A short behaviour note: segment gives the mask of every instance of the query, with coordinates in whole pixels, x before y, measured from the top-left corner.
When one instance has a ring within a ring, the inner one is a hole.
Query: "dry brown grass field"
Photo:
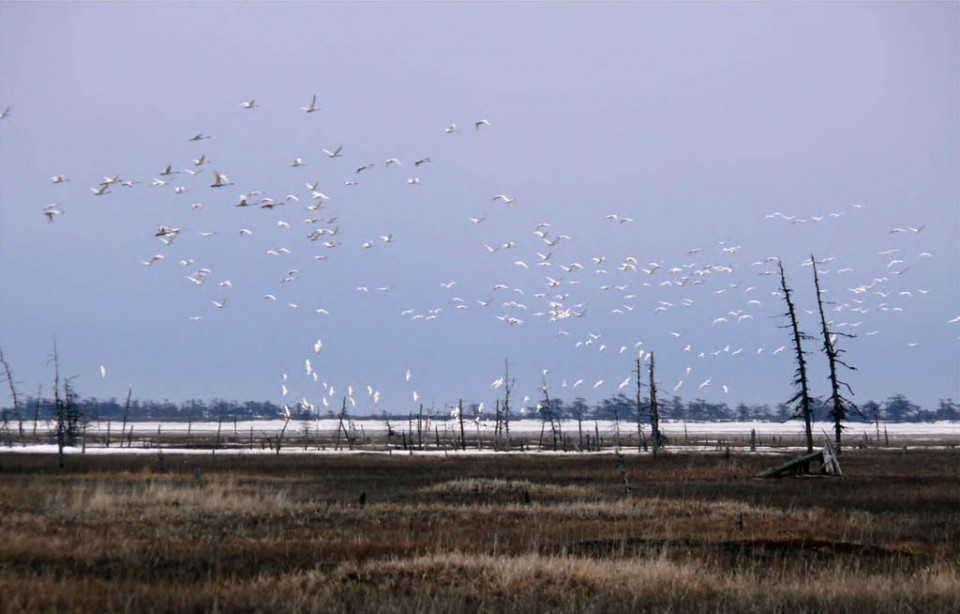
[[[628,494],[613,454],[441,456],[364,454],[352,455],[167,455],[161,467],[156,456],[74,455],[60,471],[54,455],[0,453],[0,602],[4,611],[133,611],[509,612],[730,611],[781,612],[960,611],[960,455],[953,449],[853,449],[843,452],[845,477],[756,480],[751,475],[788,457],[783,455],[670,453],[654,459],[647,455],[625,457]]]

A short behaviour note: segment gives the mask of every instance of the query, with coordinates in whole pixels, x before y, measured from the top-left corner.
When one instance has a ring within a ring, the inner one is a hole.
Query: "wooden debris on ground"
[[[829,440],[824,440],[824,447],[820,450],[804,454],[778,466],[765,470],[754,476],[756,478],[782,477],[792,475],[811,475],[810,462],[819,461],[820,465],[819,474],[823,475],[841,477],[842,473],[837,452]]]

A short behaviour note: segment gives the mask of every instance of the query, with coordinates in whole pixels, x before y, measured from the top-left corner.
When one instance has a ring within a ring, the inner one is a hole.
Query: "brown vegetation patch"
[[[442,482],[421,488],[420,492],[427,495],[434,495],[441,501],[467,504],[486,505],[517,503],[575,501],[594,500],[598,498],[597,490],[581,485],[562,485],[546,483],[537,483],[526,480],[468,478]]]
[[[574,543],[569,550],[570,555],[585,556],[596,558],[663,555],[669,552],[687,554],[713,552],[760,559],[795,557],[828,560],[838,556],[896,558],[911,555],[901,550],[867,544],[837,541],[809,539],[748,539],[711,541],[699,539],[680,538],[674,539],[658,538],[628,537],[620,539],[590,540]]]

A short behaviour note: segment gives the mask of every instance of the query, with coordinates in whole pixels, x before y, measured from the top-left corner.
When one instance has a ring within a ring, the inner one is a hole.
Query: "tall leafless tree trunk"
[[[836,348],[836,339],[840,337],[852,338],[856,335],[830,331],[824,308],[823,292],[820,286],[819,277],[815,257],[811,255],[823,339],[823,349],[828,359],[829,367],[829,378],[831,385],[830,403],[831,407],[830,415],[834,422],[836,453],[840,455],[843,426],[842,422],[847,419],[847,411],[848,407],[857,413],[862,415],[853,403],[844,397],[841,392],[841,387],[845,387],[852,397],[853,391],[848,384],[840,380],[838,374],[838,365],[853,370],[857,370],[839,358],[844,351]]]
[[[4,374],[9,386],[10,391],[13,403],[14,415],[18,425],[18,435],[21,445],[23,444],[24,435],[23,418],[20,406],[19,397],[10,367],[6,359],[3,354],[2,349],[0,349],[0,364],[4,370]]]
[[[286,430],[292,418],[292,412],[289,406],[285,404],[284,407],[284,423],[279,434],[277,435],[276,442],[275,454],[279,455],[281,451],[283,438]],[[219,438],[219,426],[218,428],[218,440]]]
[[[40,416],[42,393],[42,383],[38,387],[38,391],[35,399],[34,406],[34,414],[32,434],[33,437],[36,437],[38,429],[38,425]]]
[[[56,428],[59,462],[59,466],[62,470],[65,466],[64,452],[66,429],[66,415],[65,404],[60,395],[60,384],[59,361],[56,339],[54,342],[54,352],[52,358],[54,365],[55,376],[54,387],[54,398],[56,417]]]
[[[510,446],[510,432],[509,428],[510,414],[510,397],[515,381],[510,377],[509,368],[509,362],[505,358],[504,365],[504,399],[502,409],[502,413],[503,429],[505,437],[506,449],[509,450]]]
[[[555,421],[554,411],[554,407],[549,395],[549,392],[545,377],[542,383],[541,389],[543,396],[544,409],[547,413],[547,417],[550,421],[554,452],[556,451],[558,446],[558,425]]]
[[[582,426],[583,418],[583,412],[581,408],[578,407],[576,415],[578,427],[578,449],[581,453],[583,450],[583,430]]]
[[[638,452],[643,450],[644,440],[642,422],[643,411],[642,392],[642,353],[637,355],[636,364],[636,413],[638,440]]]
[[[120,447],[123,448],[123,441],[126,430],[127,422],[128,420],[132,394],[132,387],[128,387],[128,394],[124,406],[122,414],[122,426],[120,440]]]
[[[813,400],[809,391],[805,353],[802,348],[802,341],[813,339],[810,336],[800,331],[794,304],[791,297],[792,290],[787,286],[782,261],[778,260],[781,282],[781,288],[789,310],[784,315],[789,318],[789,325],[794,346],[794,352],[797,363],[793,384],[798,388],[796,394],[787,401],[788,404],[797,403],[797,413],[793,416],[802,418],[805,426],[805,434],[808,454],[813,451],[812,421],[812,414]]]
[[[341,431],[349,443],[349,435],[343,423],[344,418],[346,414],[346,397],[343,397],[342,406],[338,418],[338,427],[335,445],[336,450],[340,450],[340,443]]]
[[[423,441],[423,404],[420,402],[417,420],[417,440],[419,449],[423,449],[424,446]]]
[[[652,439],[652,445],[653,455],[656,457],[659,453],[663,444],[662,434],[659,427],[659,412],[655,379],[655,360],[653,352],[650,352],[649,384],[650,390],[650,408]]]
[[[387,412],[383,410],[383,416],[387,431],[386,434],[386,442],[388,449],[389,449],[394,433],[393,428],[390,422]],[[318,434],[319,432],[319,419],[318,421]]]
[[[613,405],[615,428],[614,435],[615,433],[615,451],[619,452],[621,447],[620,434],[620,424],[619,403],[614,403]]]
[[[466,451],[465,433],[463,417],[463,404],[461,398],[458,403],[457,416],[459,424],[461,447],[462,451]]]

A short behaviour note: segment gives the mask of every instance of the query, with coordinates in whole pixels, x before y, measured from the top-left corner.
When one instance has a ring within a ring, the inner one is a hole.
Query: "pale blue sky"
[[[861,401],[903,393],[927,406],[960,395],[959,295],[960,11],[955,3],[2,3],[0,7],[0,109],[12,107],[0,126],[0,341],[26,394],[52,382],[47,358],[56,334],[65,367],[83,396],[165,398],[319,400],[335,387],[334,405],[352,385],[358,413],[413,409],[413,393],[438,408],[459,398],[491,404],[499,393],[490,387],[509,357],[520,396],[537,397],[543,368],[553,396],[596,400],[613,394],[632,370],[636,347],[656,352],[661,392],[719,401],[775,404],[791,396],[792,362],[779,315],[784,309],[767,257],[781,256],[801,308],[814,309],[808,254],[820,258],[837,328],[860,336],[841,342],[858,371],[846,376]],[[290,193],[300,198],[272,209],[234,207],[240,194],[258,190],[281,202]],[[104,175],[144,182],[91,194]],[[825,362],[814,354],[814,390],[826,395]],[[316,212],[307,211],[313,181],[330,199]],[[169,247],[153,236],[160,225],[183,229]],[[180,171],[163,187],[148,187],[168,163]],[[211,189],[214,167],[237,185]],[[309,241],[309,231],[338,228],[340,234]],[[185,279],[201,268],[211,269],[203,286]],[[49,223],[41,211],[51,202],[64,212]],[[818,320],[803,312],[803,329],[818,333]],[[329,159],[322,151],[343,144],[342,156]],[[306,375],[306,357],[319,374],[316,382]],[[303,113],[315,92],[320,111]],[[382,393],[375,405],[366,386]]]

